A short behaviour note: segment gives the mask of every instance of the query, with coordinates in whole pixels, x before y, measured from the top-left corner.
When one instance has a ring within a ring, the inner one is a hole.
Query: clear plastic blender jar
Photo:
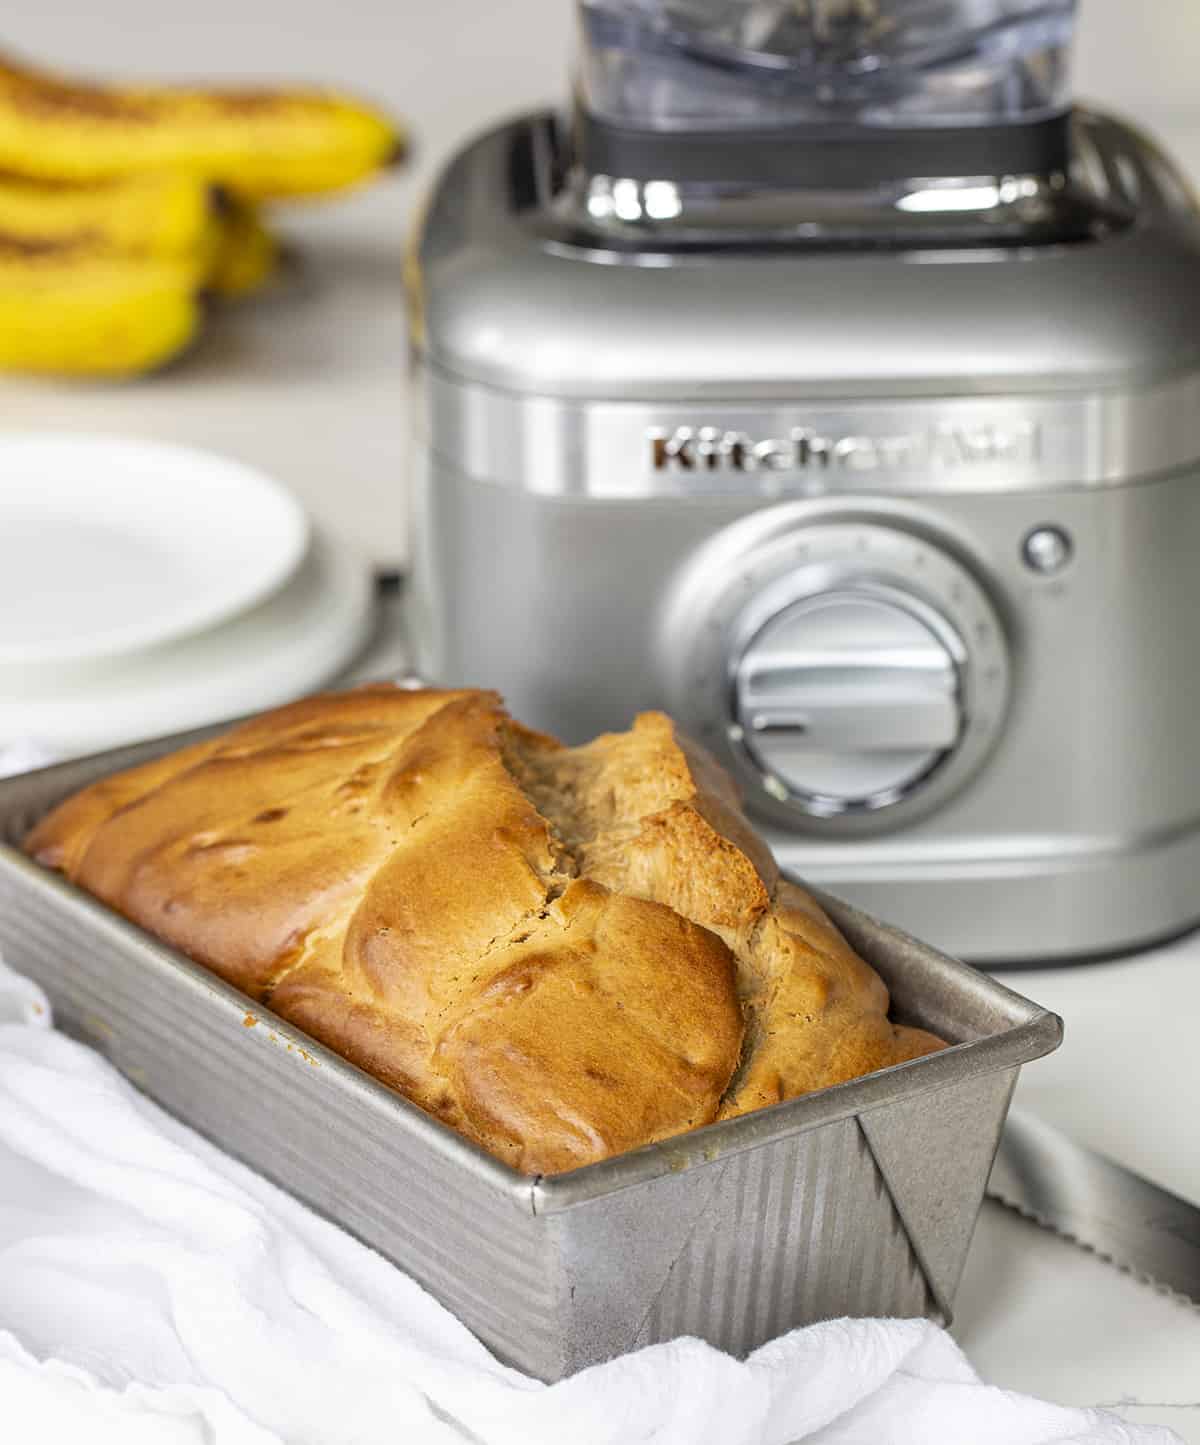
[[[599,122],[657,132],[834,126],[865,127],[978,127],[1037,122],[1064,111],[1067,101],[1067,66],[1076,0],[581,0],[580,104]]]

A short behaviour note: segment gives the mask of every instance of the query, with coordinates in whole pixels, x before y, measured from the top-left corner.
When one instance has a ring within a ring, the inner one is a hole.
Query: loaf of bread
[[[780,879],[768,852],[746,822],[729,779],[661,714],[639,716],[632,729],[570,749],[511,720],[495,693],[371,687],[303,700],[240,725],[228,733],[100,782],[69,799],[32,830],[26,851],[523,1172],[559,1172],[885,1067],[943,1046],[931,1035],[889,1022],[887,989],[803,890]]]

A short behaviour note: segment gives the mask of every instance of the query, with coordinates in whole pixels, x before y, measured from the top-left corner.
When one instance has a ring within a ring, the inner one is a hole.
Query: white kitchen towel
[[[141,1445],[582,1445],[784,1445],[801,1439],[827,1445],[1118,1445],[1163,1445],[1178,1438],[1166,1429],[1133,1426],[1104,1411],[1058,1407],[984,1385],[945,1331],[922,1321],[837,1321],[793,1332],[739,1361],[691,1338],[653,1346],[548,1387],[504,1366],[408,1276],[164,1114],[91,1050],[53,1031],[46,1001],[35,985],[0,964],[0,1434],[5,1441]]]

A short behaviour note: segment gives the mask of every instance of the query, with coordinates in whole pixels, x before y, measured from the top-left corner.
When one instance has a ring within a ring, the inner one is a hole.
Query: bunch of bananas
[[[271,201],[334,192],[366,179],[402,154],[403,137],[383,115],[335,93],[106,87],[72,81],[0,59],[0,368],[63,374],[133,375],[163,364],[189,344],[201,323],[203,295],[242,296],[260,289],[279,268],[280,249],[261,218],[260,208]]]

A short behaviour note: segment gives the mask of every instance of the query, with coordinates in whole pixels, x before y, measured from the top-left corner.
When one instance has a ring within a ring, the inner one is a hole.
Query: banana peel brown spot
[[[74,232],[70,236],[38,238],[0,232],[0,259],[15,260],[28,260],[71,255],[103,241],[103,237],[94,230]]]
[[[308,97],[292,96],[266,90],[219,90],[205,93],[205,99],[217,110],[238,117],[284,112],[291,110],[296,99],[307,100]]]
[[[149,123],[157,119],[157,109],[152,105],[116,91],[41,79],[37,81],[10,81],[7,87],[10,100],[16,109],[25,111],[35,118],[59,115],[91,119]]]

